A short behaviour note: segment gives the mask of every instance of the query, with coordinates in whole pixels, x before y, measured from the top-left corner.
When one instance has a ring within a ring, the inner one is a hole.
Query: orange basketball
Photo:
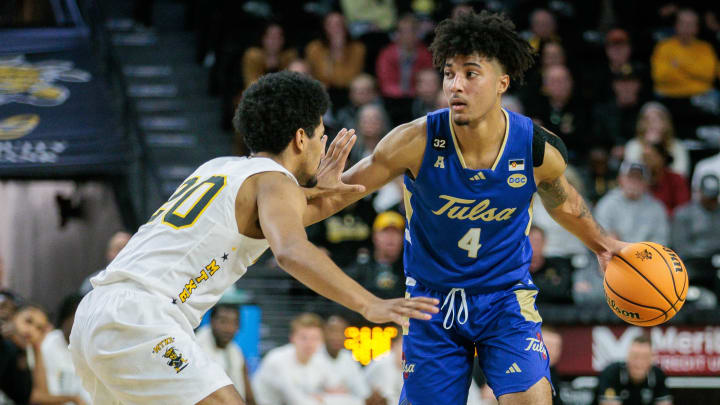
[[[684,304],[688,288],[688,276],[685,266],[677,254],[669,248],[653,242],[639,242],[626,247],[608,263],[604,278],[604,286],[607,303],[616,315],[628,323],[640,326],[654,326],[665,322],[674,316]]]

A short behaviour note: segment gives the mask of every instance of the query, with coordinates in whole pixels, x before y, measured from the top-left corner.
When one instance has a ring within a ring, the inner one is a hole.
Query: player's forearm
[[[555,221],[577,237],[589,248],[595,253],[610,250],[610,235],[595,221],[589,208],[583,199],[572,186],[568,185],[564,178],[559,178],[551,182],[540,184],[538,190],[547,211]]]
[[[293,277],[319,294],[363,315],[370,303],[378,299],[338,268],[327,255],[311,243],[307,241],[299,241],[288,246],[281,252],[275,252],[279,265]]]
[[[345,207],[363,198],[367,193],[346,193],[344,194],[338,194],[315,197],[309,197],[308,202],[307,209],[303,219],[304,226],[308,226],[321,221],[331,216],[340,211]],[[318,192],[306,191],[306,197]],[[313,189],[304,189],[308,191]]]

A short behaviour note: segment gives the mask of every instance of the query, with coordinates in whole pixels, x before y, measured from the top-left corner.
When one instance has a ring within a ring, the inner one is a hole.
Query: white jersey
[[[126,281],[133,281],[153,293],[164,296],[177,305],[194,328],[198,326],[205,312],[217,303],[223,293],[247,271],[247,267],[254,263],[269,246],[267,240],[250,238],[238,233],[235,212],[235,202],[238,191],[247,178],[260,172],[279,171],[298,182],[284,167],[269,158],[223,157],[206,162],[188,177],[164,205],[159,208],[131,239],[126,246],[105,270],[91,280],[93,287]]]

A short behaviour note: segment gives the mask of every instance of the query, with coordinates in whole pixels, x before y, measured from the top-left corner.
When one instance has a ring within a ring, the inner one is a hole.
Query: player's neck
[[[274,154],[267,152],[261,152],[253,153],[250,157],[258,157],[267,158],[272,160],[279,164],[289,171],[292,175],[298,178],[300,163],[298,159],[293,156],[290,156],[287,149],[279,154]]]
[[[458,125],[453,122],[453,129],[457,138],[461,151],[464,156],[466,161],[473,161],[488,152],[490,148],[497,152],[501,148],[506,129],[506,122],[505,115],[499,106],[494,108],[484,116],[471,122],[467,125]]]

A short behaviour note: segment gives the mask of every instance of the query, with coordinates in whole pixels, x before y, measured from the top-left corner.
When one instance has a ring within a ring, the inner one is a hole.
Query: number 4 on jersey
[[[458,246],[459,248],[467,251],[468,257],[477,258],[478,251],[482,245],[480,244],[480,240],[481,228],[471,228],[458,242]]]

